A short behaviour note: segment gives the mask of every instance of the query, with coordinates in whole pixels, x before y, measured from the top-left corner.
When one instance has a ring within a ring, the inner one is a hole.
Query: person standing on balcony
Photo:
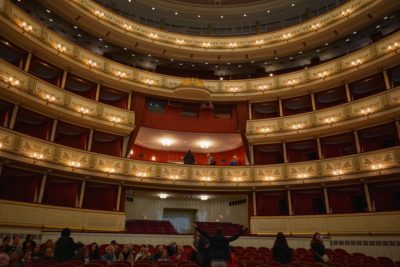
[[[229,243],[237,239],[244,233],[248,230],[244,226],[237,234],[230,237],[224,237],[224,230],[222,227],[218,227],[215,235],[210,235],[198,227],[197,224],[194,224],[195,230],[197,231],[209,241],[208,257],[211,263],[211,267],[226,267],[228,262],[230,259],[230,250]]]
[[[188,150],[186,154],[184,155],[183,162],[185,164],[194,165],[195,163],[195,158],[192,152],[190,151],[192,150]]]

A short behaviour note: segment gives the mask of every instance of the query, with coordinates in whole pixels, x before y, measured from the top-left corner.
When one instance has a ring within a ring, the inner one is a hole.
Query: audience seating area
[[[201,230],[210,234],[215,234],[218,227],[222,227],[224,230],[224,234],[229,236],[237,234],[243,227],[243,226],[239,224],[235,224],[227,222],[196,222],[197,225]]]
[[[283,266],[292,267],[318,267],[322,266],[341,267],[400,267],[400,262],[394,263],[391,259],[384,257],[380,257],[376,258],[365,255],[361,253],[355,253],[351,254],[342,249],[330,250],[332,249],[326,249],[326,253],[330,259],[329,265],[324,265],[315,262],[313,253],[311,249],[299,248],[292,250],[293,254],[292,262],[286,265],[284,265],[274,262],[272,258],[272,253],[271,249],[264,247],[257,248],[253,247],[247,247],[245,248],[236,246],[233,250],[233,257],[236,262],[238,267],[279,267]]]
[[[129,220],[127,221],[126,222],[126,231],[130,233],[145,234],[176,234],[178,233],[174,227],[170,222],[171,221],[155,220]]]

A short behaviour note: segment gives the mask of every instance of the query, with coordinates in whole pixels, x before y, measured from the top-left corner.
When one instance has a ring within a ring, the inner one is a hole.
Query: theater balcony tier
[[[357,79],[374,72],[378,69],[387,69],[399,63],[400,39],[400,32],[395,33],[378,42],[372,44],[353,53],[319,65],[306,69],[272,77],[254,79],[225,81],[205,80],[167,76],[140,70],[123,65],[96,55],[68,41],[59,35],[53,32],[8,1],[3,6],[0,27],[2,34],[9,40],[27,51],[32,51],[39,57],[44,58],[57,66],[96,82],[128,92],[137,91],[143,93],[178,98],[196,99],[216,101],[260,100],[270,98],[285,97],[307,93],[311,91],[319,91],[342,84],[346,81]]]
[[[23,227],[48,228],[63,228],[67,226],[74,230],[101,231],[124,231],[125,227],[125,212],[111,212],[94,210],[71,208],[19,202],[0,200],[0,225],[4,226]]]
[[[347,34],[359,29],[397,9],[400,5],[397,1],[352,0],[327,13],[300,24],[270,33],[240,37],[209,37],[184,35],[164,31],[140,24],[123,17],[113,12],[92,0],[60,1],[42,0],[41,2],[47,7],[87,31],[108,41],[119,45],[155,55],[178,59],[203,62],[238,62],[249,59],[254,60],[265,59],[269,57],[282,56],[298,52],[300,47],[312,48],[339,38]]]
[[[0,59],[0,97],[55,118],[64,120],[72,123],[113,133],[125,136],[130,134],[134,128],[134,112],[124,109],[114,107],[74,94],[41,80]]]
[[[364,127],[376,123],[388,121],[400,114],[400,87],[399,87],[359,100],[325,109],[302,114],[269,119],[247,120],[246,136],[250,144],[259,144],[269,142],[276,142],[316,136],[316,134],[321,135],[334,134],[347,129]]]
[[[75,177],[92,177],[112,182],[121,182],[142,187],[189,188],[197,188],[224,190],[231,188],[242,189],[248,189],[254,187],[262,187],[295,185],[336,182],[340,180],[365,179],[400,173],[399,163],[400,155],[400,147],[395,147],[366,153],[362,153],[338,158],[295,163],[259,166],[221,167],[171,164],[137,161],[124,158],[102,155],[55,144],[2,128],[0,132],[0,155],[3,160],[12,161],[30,165],[34,164],[36,169],[59,171]]]

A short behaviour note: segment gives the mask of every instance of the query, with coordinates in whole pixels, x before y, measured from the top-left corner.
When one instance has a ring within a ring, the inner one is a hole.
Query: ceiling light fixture
[[[202,149],[208,149],[210,146],[210,141],[204,140],[205,141],[200,141],[199,144]]]
[[[173,142],[173,140],[169,138],[162,138],[160,141],[163,147],[164,146],[171,146],[171,145]]]
[[[160,199],[166,199],[168,196],[168,194],[164,193],[160,193],[159,196]]]
[[[205,201],[209,199],[209,196],[205,195],[200,195],[199,198],[200,196],[200,200]]]

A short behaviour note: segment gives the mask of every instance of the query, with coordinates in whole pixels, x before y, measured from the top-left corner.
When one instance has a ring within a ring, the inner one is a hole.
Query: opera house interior
[[[55,267],[197,267],[339,266],[346,267],[400,267],[400,1],[396,0],[0,0],[0,237],[3,241],[0,251],[0,266]],[[62,261],[57,246],[61,230],[69,228],[76,246],[74,253],[83,257]],[[214,238],[222,232],[230,242],[227,259],[215,255]],[[290,260],[279,261],[277,243],[280,235],[284,238]],[[102,259],[85,260],[95,241]],[[138,257],[146,250],[153,254],[152,261]],[[165,261],[154,260],[157,253],[164,254],[164,248],[168,256]],[[114,261],[107,258],[111,246],[115,250]],[[133,256],[130,262],[124,254],[125,247]],[[2,254],[7,254],[8,264],[2,264]],[[207,243],[199,248],[197,237]]]

